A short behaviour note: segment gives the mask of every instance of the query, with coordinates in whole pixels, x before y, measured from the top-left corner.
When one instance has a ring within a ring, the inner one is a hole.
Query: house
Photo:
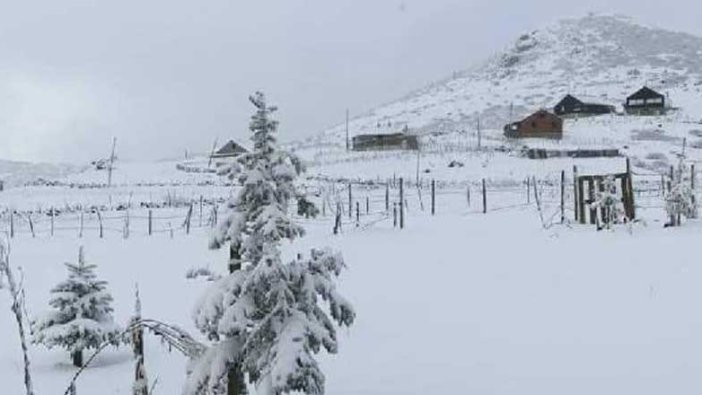
[[[663,115],[666,111],[666,97],[663,95],[645,86],[627,98],[624,107],[628,114],[641,115]]]
[[[567,94],[563,99],[554,106],[554,113],[559,116],[588,116],[614,113],[616,110],[614,106],[605,104],[588,102],[584,102],[573,96],[574,95]]]
[[[352,150],[357,151],[388,150],[419,150],[419,144],[417,136],[403,133],[394,133],[392,134],[367,134],[354,136],[352,139]]]
[[[249,151],[240,145],[232,140],[230,140],[218,150],[211,155],[211,158],[215,159],[228,158],[233,158]]]
[[[545,110],[539,110],[520,121],[509,124],[504,127],[504,135],[511,138],[553,138],[558,139],[562,138],[563,130],[563,120],[558,116]]]

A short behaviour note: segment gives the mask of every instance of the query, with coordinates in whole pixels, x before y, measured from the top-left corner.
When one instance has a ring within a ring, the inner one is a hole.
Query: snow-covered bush
[[[297,176],[304,170],[299,160],[293,155],[278,149],[275,135],[277,123],[270,117],[275,108],[267,105],[263,94],[257,93],[250,98],[256,109],[250,125],[254,147],[252,153],[242,154],[229,172],[243,187],[227,206],[228,212],[216,230],[211,241],[212,249],[230,243],[230,274],[213,283],[198,302],[194,314],[195,324],[214,344],[200,359],[190,364],[185,394],[212,394],[233,393],[227,387],[245,375],[257,386],[259,394],[277,394],[297,391],[309,394],[322,394],[324,390],[324,376],[314,356],[323,348],[330,353],[338,351],[335,324],[346,326],[353,324],[355,315],[351,306],[335,289],[335,280],[345,266],[340,254],[327,250],[312,250],[309,257],[300,256],[286,264],[282,261],[280,249],[283,241],[293,241],[304,234],[304,229],[292,221],[289,215],[291,200],[301,196],[294,183]],[[236,387],[242,388],[244,383],[235,383]]]
[[[687,167],[681,158],[677,168],[673,172],[673,176],[670,181],[669,187],[664,196],[666,212],[669,218],[668,226],[679,226],[681,223],[681,216],[690,219],[698,217],[697,198],[692,187],[691,172],[687,170]]]
[[[120,340],[120,328],[114,321],[112,315],[113,310],[111,306],[112,297],[106,289],[107,283],[97,279],[95,274],[96,264],[86,264],[82,246],[79,251],[78,264],[65,263],[69,277],[51,290],[53,296],[49,302],[53,309],[33,322],[34,343],[42,344],[49,348],[58,346],[66,349],[71,355],[73,364],[78,367],[83,366],[83,350],[97,348],[107,341],[118,347]]]
[[[617,193],[617,186],[616,179],[612,176],[606,176],[603,180],[601,190],[596,191],[595,200],[591,203],[591,207],[600,210],[602,214],[602,218],[603,222],[602,227],[610,229],[611,225],[625,222],[626,218],[624,207],[622,199]]]

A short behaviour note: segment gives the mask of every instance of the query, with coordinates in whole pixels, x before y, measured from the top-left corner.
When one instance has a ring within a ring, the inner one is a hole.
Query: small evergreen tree
[[[348,327],[356,317],[349,303],[336,292],[334,280],[345,266],[341,256],[329,250],[313,250],[308,258],[300,256],[288,263],[282,261],[280,249],[283,241],[293,241],[304,234],[304,229],[292,221],[289,215],[291,200],[303,196],[297,191],[294,180],[304,169],[297,157],[277,148],[275,134],[278,123],[270,117],[275,108],[267,105],[263,94],[257,93],[250,98],[256,109],[250,125],[254,147],[253,152],[240,156],[228,174],[242,185],[242,189],[227,205],[229,212],[217,229],[211,241],[211,248],[220,248],[228,242],[230,250],[230,274],[214,282],[197,304],[194,316],[197,327],[215,343],[200,359],[191,363],[185,394],[245,394],[244,373],[256,384],[260,394],[278,394],[297,391],[309,394],[323,394],[325,378],[313,356],[323,348],[332,354],[338,350],[334,322]],[[304,212],[315,212],[316,208],[307,200],[296,208]]]
[[[97,265],[91,264],[86,264],[82,247],[79,248],[78,264],[65,263],[68,270],[68,279],[58,284],[51,292],[53,296],[49,302],[50,306],[54,309],[33,322],[34,337],[33,341],[37,344],[42,344],[49,348],[57,346],[65,348],[71,355],[74,366],[79,367],[83,365],[83,350],[98,348],[104,342],[109,342],[116,346],[120,343],[120,329],[115,323],[112,316],[113,309],[110,305],[113,299],[107,290],[105,281],[98,280],[94,272]]]
[[[603,222],[602,227],[606,229],[610,229],[612,225],[625,222],[626,218],[623,203],[621,197],[617,195],[617,188],[616,179],[612,176],[606,176],[602,182],[602,188],[595,193],[595,200],[591,203],[591,207],[597,209],[601,209]]]
[[[694,191],[692,187],[691,172],[687,172],[687,168],[682,157],[676,169],[672,171],[672,177],[670,180],[669,187],[664,196],[666,212],[669,218],[668,226],[677,226],[681,225],[681,217],[683,216],[688,219],[697,218],[698,214],[697,199]]]

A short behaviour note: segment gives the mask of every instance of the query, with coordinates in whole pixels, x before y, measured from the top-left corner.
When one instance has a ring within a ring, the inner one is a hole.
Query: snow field
[[[422,190],[425,209],[421,211],[416,190],[407,189],[408,207],[405,230],[393,229],[391,217],[384,215],[384,189],[354,192],[364,209],[365,193],[372,199],[371,215],[362,214],[360,228],[344,213],[343,235],[332,237],[333,216],[302,221],[309,234],[285,250],[287,255],[325,244],[342,250],[349,268],[341,277],[340,291],[351,300],[358,313],[358,322],[349,330],[340,331],[340,355],[321,357],[329,394],[417,394],[429,392],[524,393],[659,393],[669,390],[684,394],[702,389],[697,373],[702,368],[700,327],[702,320],[693,312],[702,274],[691,253],[701,223],[693,221],[678,229],[662,229],[663,210],[659,207],[639,210],[649,225],[635,225],[631,234],[621,226],[610,232],[596,232],[592,226],[554,226],[544,230],[533,202],[526,204],[526,187],[489,195],[489,214],[482,214],[476,194],[470,208],[459,189],[438,190],[436,217],[429,216],[428,190]],[[133,235],[128,239],[57,233],[56,237],[16,237],[12,243],[12,264],[23,268],[29,317],[46,310],[50,288],[65,275],[64,261],[75,261],[79,244],[85,245],[87,261],[98,264],[97,276],[108,281],[114,299],[115,319],[124,324],[132,314],[134,285],[138,281],[142,297],[143,316],[175,324],[196,333],[189,314],[206,284],[203,279],[185,280],[187,269],[205,266],[220,272],[226,267],[226,252],[207,250],[207,229],[196,229],[189,235]],[[132,357],[127,348],[104,354],[79,382],[78,392],[127,394],[131,393]],[[157,393],[179,394],[185,375],[185,359],[169,352],[147,333],[147,372],[151,380],[158,378]],[[67,353],[31,346],[38,394],[53,394],[67,382],[73,371]],[[21,394],[21,358],[9,309],[0,310],[1,349],[0,372],[8,394]],[[552,196],[554,188],[542,187],[545,217],[558,218],[558,197]],[[2,292],[0,300],[7,304],[7,296]],[[659,198],[649,197],[652,206]]]

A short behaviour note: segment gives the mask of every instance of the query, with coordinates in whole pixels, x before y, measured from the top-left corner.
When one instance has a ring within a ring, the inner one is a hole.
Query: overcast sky
[[[251,112],[246,95],[260,88],[280,107],[281,139],[306,137],[343,120],[345,108],[357,114],[468,67],[504,47],[520,33],[541,27],[564,17],[585,16],[589,11],[628,14],[641,22],[702,35],[699,0],[589,0],[587,5],[561,0],[207,0],[124,0],[116,1],[82,0],[1,0],[0,5],[0,159],[80,162],[108,155],[111,137],[117,137],[120,157],[135,160],[180,156],[186,150],[207,151],[215,138],[248,140],[248,118]]]

